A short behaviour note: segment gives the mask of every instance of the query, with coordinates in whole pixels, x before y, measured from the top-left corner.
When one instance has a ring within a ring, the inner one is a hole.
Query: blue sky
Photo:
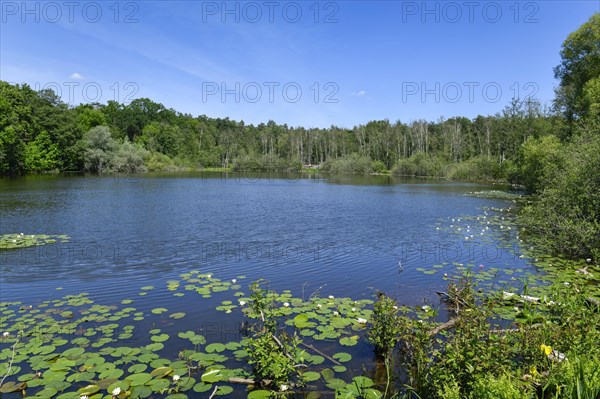
[[[419,119],[435,120],[459,115],[471,117],[499,112],[515,96],[532,96],[549,105],[556,85],[552,69],[560,62],[559,49],[566,36],[600,10],[600,1],[345,1],[258,1],[254,2],[216,1],[123,1],[24,2],[1,1],[0,80],[54,88],[73,106],[83,102],[116,100],[125,103],[144,96],[182,112],[230,118],[256,124],[268,120],[307,127],[349,126],[379,119],[408,122]]]

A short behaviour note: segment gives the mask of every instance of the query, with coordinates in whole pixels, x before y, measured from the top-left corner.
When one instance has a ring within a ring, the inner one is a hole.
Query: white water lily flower
[[[334,316],[338,316],[340,314],[336,311],[334,311],[333,314]]]
[[[246,302],[242,300],[243,301],[239,301],[239,303],[242,307],[243,306],[247,303]]]
[[[320,308],[323,306],[321,304],[317,304],[317,307]]]
[[[88,399],[88,396],[86,395],[84,395],[79,398],[81,399]]]
[[[291,305],[287,302],[284,302],[283,305],[284,307],[288,307]]]
[[[334,296],[333,295],[329,295],[328,299],[329,298],[330,299],[334,299]]]
[[[398,306],[394,305],[393,308],[394,310],[398,310]]]
[[[173,381],[175,381],[175,382],[179,380],[180,378],[180,376],[176,374],[173,376]]]
[[[235,279],[233,279],[231,280],[234,285],[237,281],[236,279]]]
[[[355,310],[356,312],[356,308],[354,307],[350,310],[354,312]]]
[[[207,277],[209,280],[212,276],[212,274],[208,274]]]
[[[5,338],[9,336],[11,334],[7,331],[3,333],[3,337]]]
[[[288,386],[286,385],[281,385],[280,387],[280,391],[284,391],[288,390]]]
[[[362,318],[357,318],[357,322],[363,324],[364,324],[368,321],[366,319]]]
[[[121,388],[119,387],[115,387],[117,388],[113,389],[112,394],[114,396],[118,396],[121,392]]]

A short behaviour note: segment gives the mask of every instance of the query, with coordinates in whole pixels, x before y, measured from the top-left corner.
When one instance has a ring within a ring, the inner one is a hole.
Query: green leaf
[[[311,382],[320,379],[321,375],[319,373],[310,371],[309,372],[305,372],[302,374],[302,378],[307,382]]]
[[[335,354],[332,357],[340,362],[347,362],[351,360],[352,358],[352,357],[349,353],[343,352],[339,352]]]
[[[202,382],[213,383],[220,381],[221,378],[220,373],[220,369],[210,369],[204,373],[201,377]]]
[[[131,382],[131,386],[137,386],[146,384],[146,383],[152,379],[152,375],[148,373],[136,373],[138,374],[133,374],[126,377],[126,379],[130,381]]]
[[[272,393],[271,391],[265,390],[252,390],[254,391],[250,391],[247,397],[247,399],[267,399],[271,397]]]
[[[218,353],[223,352],[226,348],[226,346],[220,343],[213,343],[206,346],[206,352],[211,353],[217,352]]]
[[[353,346],[357,344],[358,342],[358,336],[354,335],[355,336],[345,337],[340,339],[340,344],[346,346]]]

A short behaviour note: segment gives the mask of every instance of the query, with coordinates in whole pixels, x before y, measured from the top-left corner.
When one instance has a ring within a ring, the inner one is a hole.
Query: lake
[[[480,193],[499,190],[499,186],[431,180],[400,179],[386,176],[324,178],[316,174],[311,176],[204,173],[200,172],[93,177],[40,176],[0,180],[0,234],[12,233],[69,235],[69,241],[0,253],[0,302],[19,302],[35,307],[44,302],[63,304],[58,299],[86,292],[94,303],[109,305],[132,302],[139,314],[135,333],[127,336],[129,346],[145,345],[157,326],[168,332],[192,330],[203,332],[209,342],[237,340],[242,313],[216,310],[223,300],[236,300],[230,294],[217,292],[204,299],[183,289],[189,272],[208,273],[243,294],[251,282],[263,277],[274,291],[290,290],[295,297],[350,297],[356,300],[371,299],[381,290],[406,305],[439,304],[435,291],[444,291],[448,282],[443,278],[461,265],[476,269],[507,271],[505,276],[497,278],[499,284],[517,284],[511,273],[533,271],[531,264],[519,256],[517,229],[509,222],[515,206],[513,199],[484,196]],[[370,347],[361,341],[354,351],[355,369],[372,358]],[[159,307],[186,315],[166,319],[151,311]],[[167,353],[177,353],[176,345]]]

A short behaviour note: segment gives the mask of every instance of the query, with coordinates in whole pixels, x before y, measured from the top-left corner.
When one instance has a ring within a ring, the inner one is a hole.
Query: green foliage
[[[598,399],[600,396],[600,363],[597,358],[593,358],[588,354],[570,360],[565,362],[561,362],[557,367],[550,380],[546,385],[546,389],[553,387],[552,391],[557,392],[557,396],[569,399]]]
[[[351,155],[327,161],[322,164],[321,169],[323,172],[341,175],[346,174],[368,174],[373,172],[373,165],[371,160],[367,157],[356,154],[351,154]]]
[[[283,390],[282,386],[289,387],[300,375],[298,370],[295,366],[302,361],[298,347],[301,341],[295,334],[291,335],[279,326],[274,310],[273,298],[269,291],[261,287],[262,280],[252,283],[251,290],[252,310],[254,315],[258,317],[260,321],[252,327],[253,334],[244,341],[248,355],[248,362],[253,368],[255,378],[260,384]]]
[[[574,142],[563,149],[565,160],[562,168],[558,169],[535,201],[523,210],[521,220],[525,228],[525,235],[542,247],[554,254],[562,254],[573,257],[600,259],[600,135],[592,132],[583,132],[580,137],[575,138]]]
[[[518,180],[522,182],[529,191],[534,193],[539,192],[548,185],[551,180],[560,169],[562,169],[563,159],[562,153],[563,145],[555,136],[550,135],[538,139],[531,137],[523,144],[518,164],[519,172],[519,176]]]
[[[372,164],[371,168],[374,173],[379,173],[381,174],[389,172],[386,166],[385,163],[379,160],[376,160],[372,162]]]
[[[101,173],[109,171],[112,169],[115,155],[118,149],[118,144],[112,137],[109,128],[105,126],[98,126],[89,130],[84,136],[82,142],[84,150],[84,160],[85,170],[92,173]]]
[[[59,152],[58,145],[52,142],[50,137],[47,132],[42,132],[32,141],[27,144],[25,148],[25,167],[28,171],[39,172],[57,169],[59,165]]]
[[[471,397],[479,399],[521,399],[534,397],[533,396],[530,390],[524,389],[523,384],[514,376],[505,373],[498,376],[493,375],[495,374],[489,374],[479,379],[475,382]]]
[[[119,145],[113,159],[114,171],[128,173],[137,173],[146,171],[146,167],[143,160],[148,156],[148,151],[138,144],[129,142],[126,138],[123,142]]]
[[[455,180],[472,181],[494,181],[504,179],[507,175],[506,169],[510,167],[510,161],[506,161],[501,163],[485,156],[476,156],[464,162],[453,164],[448,167],[448,177]]]
[[[589,104],[584,93],[589,81],[600,77],[600,49],[597,45],[600,41],[600,13],[595,13],[590,19],[575,31],[571,33],[562,45],[561,54],[561,64],[554,69],[555,77],[561,81],[556,93],[556,103],[564,113],[568,121],[572,121],[586,116],[589,111]],[[587,86],[588,92],[591,88]]]
[[[378,300],[375,304],[371,321],[372,325],[369,329],[368,334],[369,341],[374,345],[377,352],[382,355],[388,355],[394,348],[400,339],[400,334],[402,326],[402,322],[401,318],[398,314],[398,306],[394,300],[380,292]]]
[[[436,177],[444,178],[448,176],[448,162],[443,159],[443,158],[435,156],[428,156],[423,153],[418,153],[408,158],[404,159],[397,162],[393,170],[393,174],[400,176]]]
[[[447,292],[447,306],[455,320],[450,328],[433,332],[431,309],[427,306],[414,310],[411,315],[401,308],[406,317],[401,318],[399,333],[402,344],[399,359],[407,371],[409,390],[424,398],[459,398],[463,399],[500,398],[597,398],[600,391],[600,347],[596,344],[600,338],[600,313],[597,305],[587,298],[595,289],[587,284],[557,282],[544,290],[547,296],[543,301],[507,302],[506,296],[493,293],[483,294],[476,290],[468,270],[467,274],[451,280]],[[504,316],[509,308],[518,312],[512,316],[513,324],[507,327]],[[523,295],[528,294],[526,286]]]

